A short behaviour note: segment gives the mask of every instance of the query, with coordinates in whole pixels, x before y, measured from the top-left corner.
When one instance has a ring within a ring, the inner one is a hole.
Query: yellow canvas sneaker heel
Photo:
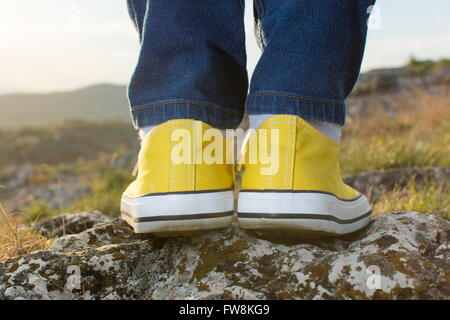
[[[124,192],[121,201],[121,208],[122,218],[132,226],[136,233],[165,233],[223,228],[231,225],[233,214],[233,193],[234,181],[232,164],[228,165],[224,159],[212,163],[211,159],[203,157],[208,148],[211,149],[210,142],[202,140],[203,132],[212,128],[212,135],[219,133],[222,138],[221,132],[200,121],[182,119],[169,121],[158,126],[148,133],[143,142],[138,161],[138,173],[136,178]],[[219,144],[227,143],[223,137]],[[216,138],[216,145],[220,139]]]
[[[266,149],[273,153],[278,153],[278,163],[271,163],[271,170],[267,170],[267,166],[258,161],[252,164],[246,160],[238,202],[238,221],[241,228],[248,229],[265,229],[288,230],[309,233],[325,233],[331,235],[341,235],[354,232],[362,228],[368,224],[371,218],[371,210],[367,198],[344,183],[341,178],[339,162],[339,144],[321,133],[300,117],[292,115],[275,115],[266,120],[254,134],[257,139],[249,139],[249,144],[267,136],[267,141],[259,142],[259,150]],[[267,131],[263,136],[259,133],[263,131]]]

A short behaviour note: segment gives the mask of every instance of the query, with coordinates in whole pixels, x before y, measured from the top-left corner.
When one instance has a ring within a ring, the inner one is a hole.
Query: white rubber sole
[[[342,235],[354,232],[363,228],[370,222],[371,216],[371,209],[367,198],[363,195],[351,200],[342,200],[331,194],[312,191],[287,192],[281,191],[265,191],[259,192],[245,191],[241,191],[239,195],[238,206],[238,222],[240,227],[244,229],[269,229],[286,230],[324,233],[332,235]]]
[[[150,195],[137,197],[133,197],[123,194],[121,202],[121,212],[122,218],[132,226],[136,233],[164,233],[205,230],[224,228],[231,225],[233,217],[233,209],[234,203],[232,190],[224,191],[211,191],[180,193],[173,193]]]

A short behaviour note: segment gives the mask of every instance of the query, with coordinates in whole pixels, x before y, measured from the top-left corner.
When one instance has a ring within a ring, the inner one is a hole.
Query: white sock
[[[149,126],[141,128],[139,128],[139,137],[142,142],[144,139],[151,130],[157,126],[157,125],[153,126]],[[220,130],[223,135],[225,136],[226,131],[224,130]]]
[[[339,143],[341,138],[342,130],[341,126],[336,124],[321,121],[309,120],[305,120],[310,124],[319,131],[338,143]],[[249,124],[251,129],[257,129],[265,120],[274,115],[275,114],[260,114],[256,115],[249,115]]]
[[[146,136],[152,129],[156,127],[157,126],[146,126],[148,127],[139,128],[139,135],[141,142],[143,141]]]
[[[320,121],[312,120],[307,120],[308,123],[331,139],[338,143],[340,143],[342,132],[342,128],[340,125],[332,123]]]

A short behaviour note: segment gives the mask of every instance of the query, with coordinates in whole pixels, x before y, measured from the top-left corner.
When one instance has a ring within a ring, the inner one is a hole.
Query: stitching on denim
[[[235,115],[239,115],[240,113],[236,111],[231,111],[224,109],[224,108],[209,104],[190,101],[173,101],[169,102],[165,102],[146,106],[132,108],[131,112],[135,112],[144,110],[156,107],[165,105],[180,104],[191,104],[198,105],[211,108],[222,112],[231,114]]]
[[[259,94],[249,94],[248,96],[250,97],[255,96],[253,97],[260,96],[277,96],[290,98],[308,101],[311,102],[321,103],[334,105],[342,107],[346,106],[344,104],[328,101],[311,98],[296,96],[286,94],[270,93],[261,93]]]

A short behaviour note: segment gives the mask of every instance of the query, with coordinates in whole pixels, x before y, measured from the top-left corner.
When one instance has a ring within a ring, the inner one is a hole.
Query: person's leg
[[[264,51],[252,77],[246,110],[249,115],[260,114],[287,114],[296,115],[308,120],[323,121],[343,125],[345,120],[345,100],[351,91],[358,77],[365,45],[369,7],[374,4],[376,0],[333,0],[329,1],[311,0],[255,0],[256,11],[261,23],[261,28]]]
[[[369,6],[373,4],[373,0],[283,0],[256,0],[256,6],[262,25],[264,51],[251,82],[247,105],[251,125],[260,129],[254,139],[248,139],[249,143],[269,135],[269,141],[262,143],[270,149],[272,161],[268,165],[259,162],[246,164],[238,202],[238,220],[241,227],[249,229],[290,229],[299,232],[318,232],[332,234],[346,234],[362,228],[370,221],[370,207],[367,199],[342,181],[339,164],[339,133],[338,126],[343,124],[345,119],[344,101],[352,89],[358,76],[365,44]]]
[[[226,150],[226,144],[219,129],[234,128],[241,122],[248,86],[246,67],[244,21],[244,5],[242,0],[128,0],[129,11],[139,33],[141,41],[141,49],[137,66],[129,86],[129,96],[134,123],[144,135],[139,156],[137,177],[123,193],[121,203],[122,217],[138,232],[149,232],[156,233],[201,230],[220,228],[231,225],[233,216],[234,192],[233,165],[220,156],[219,150],[212,157],[202,160],[208,144],[204,139],[207,129],[210,138],[214,138],[214,147],[223,142],[222,150]]]
[[[128,0],[129,13],[140,35],[141,49],[138,62],[129,86],[129,97],[133,119],[136,126],[141,128],[156,125],[172,119],[193,119],[203,121],[217,128],[234,128],[239,124],[242,118],[248,86],[246,69],[245,32],[243,19],[244,5],[242,0],[196,0]]]

